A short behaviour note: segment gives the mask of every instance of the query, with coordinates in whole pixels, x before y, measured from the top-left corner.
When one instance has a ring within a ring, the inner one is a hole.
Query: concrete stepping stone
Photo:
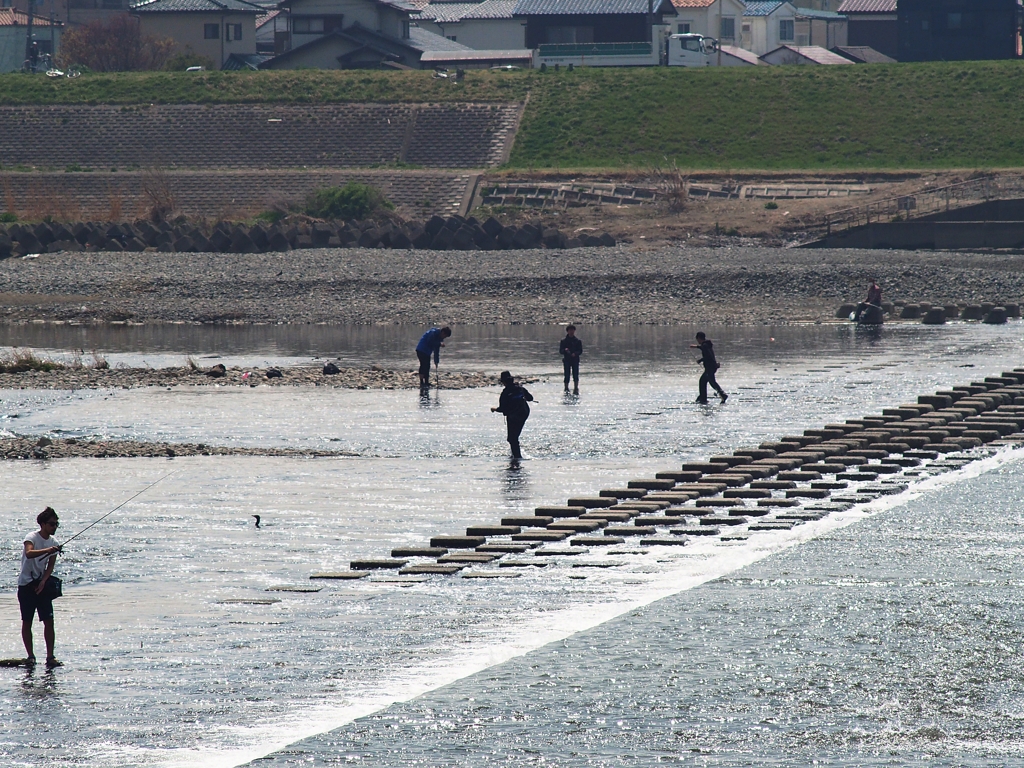
[[[842,480],[864,481],[877,479],[878,473],[867,471],[855,472],[841,473],[836,475],[837,479]]]
[[[885,464],[896,465],[904,468],[920,466],[921,462],[920,460],[912,457],[906,457],[904,454],[904,457],[890,457],[886,460]]]
[[[748,527],[747,531],[762,531],[789,530],[794,527],[794,522],[781,521],[764,521],[752,522]]]
[[[640,510],[625,510],[619,511],[603,510],[601,511],[589,512],[579,517],[580,520],[604,520],[610,522],[626,522],[642,513]]]
[[[574,556],[587,553],[590,551],[585,547],[572,546],[568,548],[542,547],[534,552],[535,556]]]
[[[832,490],[838,490],[848,488],[848,483],[839,481],[832,482],[830,481],[815,481],[811,483],[811,489]]]
[[[634,519],[634,525],[645,526],[662,526],[681,525],[685,523],[685,517],[677,516],[669,516],[648,516],[638,517]]]
[[[889,451],[876,449],[854,449],[849,452],[849,455],[853,456],[857,456],[868,459],[884,459],[889,455]]]
[[[574,546],[590,547],[593,546],[605,546],[625,543],[625,537],[606,536],[578,537],[571,539],[570,543]]]
[[[807,488],[799,488],[786,491],[786,498],[798,499],[798,498],[821,499],[827,498],[830,494],[828,490]]]
[[[602,561],[598,562],[573,562],[571,568],[600,568],[605,569],[610,568],[619,567],[623,564],[621,562],[607,561]]]
[[[761,479],[773,476],[777,471],[776,467],[761,466],[749,464],[741,464],[733,467],[721,474],[727,474],[725,475],[736,474],[745,475],[755,479]]]
[[[665,472],[659,472],[655,474],[656,479],[669,479],[673,480],[677,483],[688,482],[698,482],[703,473],[699,471],[667,471]]]
[[[605,529],[605,536],[625,537],[647,535],[652,535],[656,533],[656,528],[652,526],[610,526]]]
[[[641,501],[624,502],[607,509],[613,511],[632,510],[644,512],[656,512],[667,507],[671,506],[671,502],[665,501]]]
[[[430,538],[430,547],[444,547],[450,549],[472,549],[485,543],[486,539],[482,536],[439,536]]]
[[[721,525],[728,526],[743,525],[746,521],[746,517],[729,517],[717,516],[708,516],[700,518],[700,525],[705,526],[716,526]]]
[[[800,502],[795,499],[788,499],[775,498],[771,499],[757,500],[757,506],[765,508],[780,507],[792,507],[799,506]]]
[[[729,486],[724,483],[690,483],[677,486],[676,490],[696,491],[700,496],[707,496],[722,492]]]
[[[566,506],[553,506],[537,507],[535,510],[535,516],[543,516],[557,518],[568,518],[577,517],[587,511],[586,505],[572,504]],[[606,498],[601,499],[602,503],[594,506],[605,507],[612,506],[616,502],[615,498]]]
[[[311,574],[309,579],[338,580],[351,580],[364,578],[370,574],[370,571],[365,571],[349,570],[351,571],[329,572],[323,572]]]
[[[641,539],[639,544],[646,546],[682,546],[688,543],[687,539],[684,537],[671,538],[665,537],[660,537],[658,538],[649,538]]]
[[[437,559],[437,562],[442,564],[459,563],[471,564],[474,563],[488,563],[502,556],[503,555],[495,553],[465,552],[447,554]]]
[[[322,587],[315,586],[287,585],[279,585],[275,586],[267,587],[266,591],[273,592],[314,593],[321,591]]]
[[[832,463],[819,462],[803,465],[802,470],[808,472],[816,472],[822,474],[835,474],[845,471],[846,464],[836,462]]]
[[[216,601],[218,604],[235,605],[272,605],[283,601],[279,598],[230,598]]]
[[[728,514],[731,516],[739,516],[760,517],[771,514],[771,509],[762,507],[757,508],[741,507],[739,508],[734,508],[729,510]]]
[[[470,537],[487,536],[497,536],[510,535],[521,532],[521,526],[489,525],[478,525],[476,526],[471,526],[466,529],[466,535]]]
[[[359,571],[364,570],[366,571],[380,569],[397,569],[407,565],[409,561],[406,559],[378,559],[376,560],[367,560],[351,561],[350,566],[351,570]]]
[[[424,564],[408,566],[398,571],[402,575],[452,575],[467,567],[466,564],[456,564]]]
[[[880,484],[865,485],[858,489],[858,494],[869,494],[892,495],[898,494],[904,491],[908,486],[905,484]]]
[[[415,584],[424,583],[430,581],[429,576],[421,575],[385,575],[381,575],[371,576],[368,580],[369,583],[380,584],[395,584],[404,587],[411,586]]]
[[[652,493],[645,497],[645,501],[677,503],[681,503],[691,499],[699,497],[699,493],[695,491],[677,491],[660,492]]]
[[[522,573],[505,571],[464,571],[460,574],[461,578],[476,579],[518,578]]]
[[[616,500],[612,498],[602,497],[584,497],[570,498],[567,503],[571,507],[583,507],[587,509],[596,508],[609,507],[615,504]]]
[[[761,459],[774,458],[777,454],[776,450],[761,448],[756,449],[742,449],[734,451],[734,456],[744,457],[748,460],[742,463],[749,463]]]
[[[518,517],[510,517],[502,518],[501,525],[516,526],[523,528],[532,527],[544,528],[554,522],[554,518],[549,516],[520,516]]]
[[[682,465],[682,471],[694,471],[704,473],[713,473],[720,472],[729,468],[728,464],[705,462],[687,462]]]
[[[829,463],[843,464],[848,467],[867,464],[869,460],[867,458],[858,456],[844,456],[840,457],[832,457],[831,462]]]
[[[569,533],[564,531],[545,530],[541,531],[529,531],[515,534],[510,538],[515,542],[521,541],[526,542],[532,541],[545,542],[559,541],[567,537]]]
[[[533,545],[529,544],[507,544],[489,543],[477,547],[475,551],[485,553],[514,554],[521,554],[530,550]]]
[[[778,480],[785,480],[797,482],[809,482],[813,480],[820,480],[822,475],[818,472],[798,471],[788,471],[784,472],[780,472],[778,476]]]
[[[711,498],[697,499],[695,505],[699,508],[728,508],[738,506],[743,506],[743,501],[738,499]]]
[[[826,514],[819,512],[799,511],[801,512],[781,512],[776,515],[774,519],[781,520],[796,520],[806,522],[814,521],[822,519]]]
[[[673,535],[688,536],[717,536],[720,530],[709,525],[691,526],[670,529],[670,531]]]
[[[743,533],[725,533],[720,538],[720,543],[740,543],[748,540],[749,536]]]
[[[651,479],[641,479],[628,481],[627,487],[633,489],[658,490],[671,490],[676,484],[674,480],[649,478]]]
[[[745,485],[754,479],[752,475],[737,472],[735,470],[725,473],[710,475],[706,475],[703,479],[707,482],[711,482],[724,484],[728,487],[737,487]]]
[[[643,488],[614,488],[610,489],[603,489],[599,491],[599,496],[603,497],[618,498],[641,498],[646,495],[647,491]],[[669,483],[669,488],[674,487],[674,481],[665,481]]]
[[[767,489],[743,488],[736,488],[734,489],[728,489],[722,493],[725,498],[756,499],[771,498],[771,490]]]
[[[773,480],[769,481],[765,480],[759,480],[751,483],[750,486],[755,489],[780,490],[785,490],[797,487],[795,481],[787,481]]]
[[[833,501],[847,503],[853,505],[866,503],[874,500],[878,496],[871,494],[847,494],[849,495],[834,496]]]
[[[750,457],[743,455],[717,455],[709,457],[709,463],[723,463],[728,465],[731,467],[748,462],[752,460]]]
[[[445,554],[448,548],[434,547],[400,547],[391,550],[391,558],[428,557],[435,558]]]
[[[563,520],[555,521],[547,527],[547,530],[558,531],[558,530],[579,533],[591,532],[599,529],[608,523],[597,520],[580,520]]]
[[[877,474],[896,474],[902,471],[903,467],[894,463],[886,463],[882,464],[877,464],[865,465],[870,468],[870,472]]]
[[[534,567],[541,568],[546,567],[550,564],[548,561],[540,560],[535,561],[519,560],[505,560],[500,563],[498,567],[505,568],[523,568]]]

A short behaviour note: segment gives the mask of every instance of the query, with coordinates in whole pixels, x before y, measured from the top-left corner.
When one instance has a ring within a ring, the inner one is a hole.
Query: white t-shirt
[[[18,581],[18,586],[26,585],[42,577],[45,571],[50,558],[56,555],[27,558],[23,548],[21,570]],[[53,547],[58,545],[57,541],[51,537],[44,537],[38,530],[25,536],[24,541],[32,543],[32,548],[38,550]]]

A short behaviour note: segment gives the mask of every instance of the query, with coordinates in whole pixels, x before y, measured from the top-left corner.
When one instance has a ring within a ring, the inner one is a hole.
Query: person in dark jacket
[[[573,324],[566,327],[566,336],[559,344],[559,353],[562,357],[564,370],[564,389],[568,393],[570,377],[572,377],[574,385],[574,393],[578,395],[579,383],[579,362],[583,349],[582,342],[575,336],[576,328]]]
[[[523,387],[515,383],[510,371],[503,371],[500,375],[500,380],[504,388],[499,399],[499,406],[490,408],[492,412],[502,413],[506,417],[507,431],[507,440],[510,445],[513,458],[517,459],[522,458],[519,440],[520,435],[530,414],[530,409],[528,402],[534,400],[533,396]]]
[[[416,353],[419,360],[419,375],[421,387],[429,386],[430,362],[431,355],[433,355],[435,367],[439,365],[439,349],[444,346],[443,340],[453,335],[450,327],[446,326],[441,328],[434,327],[423,334],[416,348]]]
[[[708,403],[707,390],[709,383],[718,394],[723,404],[729,397],[716,381],[715,374],[720,366],[716,359],[712,343],[703,332],[697,332],[696,338],[697,343],[689,346],[700,349],[702,356],[700,362],[704,367],[704,371],[699,381],[699,395],[696,402],[702,404]]]
[[[882,290],[877,284],[875,280],[871,280],[868,290],[866,299],[857,306],[854,315],[854,321],[860,321],[862,315],[870,306],[881,310],[882,294]]]

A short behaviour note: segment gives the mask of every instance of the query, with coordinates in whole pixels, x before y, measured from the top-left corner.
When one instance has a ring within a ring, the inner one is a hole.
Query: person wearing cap
[[[419,377],[421,387],[429,386],[430,362],[431,355],[433,355],[435,367],[439,365],[439,351],[444,345],[443,341],[452,335],[451,327],[446,326],[441,328],[434,327],[423,334],[416,348],[416,353],[420,364],[419,369]]]
[[[697,332],[696,337],[697,344],[691,344],[689,348],[696,348],[701,350],[701,358],[699,362],[704,366],[704,371],[699,380],[699,394],[696,402],[700,404],[707,404],[707,389],[709,384],[718,394],[723,404],[729,397],[716,381],[715,372],[721,367],[716,358],[711,340],[707,339],[703,332]]]
[[[58,515],[50,506],[37,516],[38,531],[26,535],[24,539],[17,594],[22,618],[21,634],[27,655],[26,662],[30,665],[35,663],[32,624],[36,613],[43,624],[47,667],[62,666],[54,655],[55,641],[53,599],[46,587],[53,572],[57,556],[61,551],[60,546],[53,537],[59,525]]]
[[[504,388],[499,398],[499,406],[490,408],[492,412],[502,413],[506,417],[507,431],[507,440],[510,446],[513,458],[518,459],[522,458],[519,440],[521,433],[530,414],[530,408],[527,402],[535,400],[530,392],[520,385],[516,384],[512,375],[509,371],[503,371],[500,375],[500,380]]]
[[[569,392],[569,383],[571,375],[574,385],[574,394],[578,394],[579,388],[579,363],[583,348],[582,342],[575,336],[576,328],[573,324],[566,327],[566,336],[559,344],[559,353],[562,357],[564,370],[564,391]]]

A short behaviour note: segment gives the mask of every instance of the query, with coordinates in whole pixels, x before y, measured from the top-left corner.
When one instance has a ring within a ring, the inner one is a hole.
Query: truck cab
[[[666,43],[667,47],[666,59],[668,66],[702,67],[715,65],[717,63],[713,54],[718,51],[718,40],[698,34],[687,33],[669,35]]]

